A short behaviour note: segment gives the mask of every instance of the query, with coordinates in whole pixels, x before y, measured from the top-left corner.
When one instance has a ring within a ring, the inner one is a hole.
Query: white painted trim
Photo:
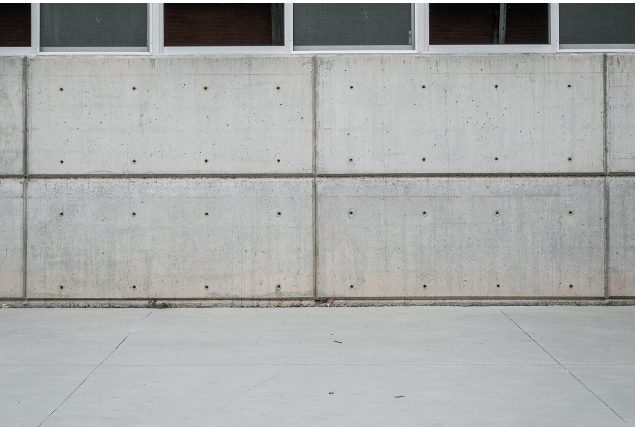
[[[549,41],[553,52],[557,52],[559,47],[559,3],[549,3]]]
[[[151,47],[152,33],[153,29],[151,20],[152,12],[152,3],[147,3],[147,47],[50,47],[42,48],[40,45],[40,35],[39,33],[40,27],[39,23],[40,19],[40,3],[36,3],[36,10],[38,25],[37,24],[38,32],[36,42],[35,54],[40,55],[144,55],[146,56],[151,55],[150,45]],[[32,7],[32,14],[34,9]],[[32,39],[32,45],[34,44]]]

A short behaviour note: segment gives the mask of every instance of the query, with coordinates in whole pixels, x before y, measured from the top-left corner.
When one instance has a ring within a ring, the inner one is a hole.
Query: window
[[[559,4],[560,48],[606,48],[610,47],[633,48],[635,42],[634,3],[620,4],[567,4]]]
[[[0,47],[31,47],[31,8],[30,4],[0,4]]]
[[[164,46],[284,46],[284,4],[186,4],[164,4]]]
[[[294,4],[293,13],[293,28],[294,50],[336,50],[375,49],[410,50],[414,48],[413,8],[412,4]]]
[[[40,51],[116,51],[120,52],[135,51],[148,51],[148,26],[147,22],[148,8],[146,4],[40,4]]]
[[[440,4],[429,4],[429,43],[433,45],[479,45],[512,44],[549,44],[549,8],[547,4],[540,3],[534,4]]]

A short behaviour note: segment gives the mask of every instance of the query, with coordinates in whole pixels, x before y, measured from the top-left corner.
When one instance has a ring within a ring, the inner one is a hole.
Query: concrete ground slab
[[[131,329],[151,312],[146,309],[115,309],[111,310],[91,309],[64,309],[42,310],[1,309],[0,314],[0,365],[87,365],[94,366],[104,360],[114,348],[127,336]]]
[[[488,307],[434,307],[428,310],[423,307],[362,307],[357,309],[349,308],[307,308],[279,310],[238,310],[231,308],[223,308],[212,311],[197,309],[171,309],[154,312],[153,321],[141,325],[139,333],[127,340],[106,364],[141,365],[149,364],[168,365],[198,364],[203,365],[232,364],[251,365],[274,364],[464,364],[469,363],[492,364],[555,364],[553,360],[540,349],[496,308]]]
[[[395,307],[244,309],[0,309],[0,424],[15,426],[191,426],[208,425],[415,426],[626,426],[634,423],[633,390],[633,307]]]
[[[562,364],[634,364],[634,310],[629,307],[592,307],[585,311],[582,307],[506,307],[501,309],[540,345]]]
[[[630,424],[634,424],[634,375],[635,369],[634,365],[568,365],[567,367],[571,373],[605,402],[614,411]]]
[[[127,425],[170,426],[181,425],[268,426],[328,426],[333,425],[356,426],[415,426],[438,425],[473,426],[625,426],[624,422],[613,414],[564,370],[557,366],[432,366],[400,366],[392,364],[369,366],[277,366],[242,367],[236,366],[128,367],[105,367],[94,375],[46,422],[45,426],[86,426],[90,419],[93,426]]]

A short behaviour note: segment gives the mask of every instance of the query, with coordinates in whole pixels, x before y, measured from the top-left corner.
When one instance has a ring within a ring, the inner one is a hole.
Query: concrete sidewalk
[[[0,426],[198,426],[202,425],[277,426],[621,426],[634,424],[634,307],[405,307],[237,309],[0,309]]]

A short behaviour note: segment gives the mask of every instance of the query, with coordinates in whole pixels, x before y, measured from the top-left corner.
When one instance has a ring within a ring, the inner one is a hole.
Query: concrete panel
[[[635,150],[634,124],[635,82],[635,54],[616,54],[607,56],[607,131],[608,153],[608,170],[615,172],[629,172],[634,171]]]
[[[0,298],[18,298],[23,296],[23,246],[22,242],[23,234],[23,218],[22,181],[17,179],[0,179]]]
[[[23,74],[23,59],[19,57],[0,57],[0,175],[4,174],[15,175],[22,174],[23,168],[23,145],[24,111]]]
[[[608,177],[610,208],[609,206],[609,295],[616,297],[627,297],[634,296],[635,278],[635,228],[634,224],[635,218],[635,190],[633,177]]]
[[[29,186],[28,285],[30,298],[278,298],[311,296],[313,287],[312,198],[311,179],[186,179],[68,179],[34,180]]]
[[[310,172],[312,168],[312,63],[309,57],[296,56],[278,57],[223,57],[212,58],[192,57],[142,58],[106,57],[40,57],[31,60],[29,77],[30,127],[30,168],[34,174],[99,173],[295,173]]]
[[[604,292],[604,187],[602,178],[407,178],[403,179],[355,178],[320,179],[318,186],[318,210],[319,262],[318,295],[327,297],[602,297]]]
[[[603,168],[603,56],[596,54],[570,55],[555,54],[551,55],[365,55],[320,56],[318,67],[318,167],[320,173],[400,173],[601,172]]]

